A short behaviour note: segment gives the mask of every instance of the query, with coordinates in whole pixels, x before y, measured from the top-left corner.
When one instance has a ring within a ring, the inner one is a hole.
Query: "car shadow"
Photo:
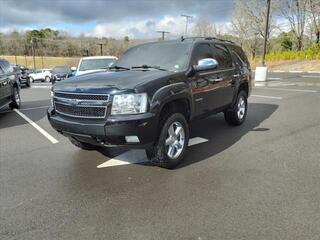
[[[207,159],[227,149],[238,141],[250,131],[256,131],[263,132],[271,130],[265,127],[258,127],[263,121],[267,119],[277,110],[278,106],[274,104],[254,103],[249,103],[247,119],[243,125],[239,126],[231,126],[226,123],[222,114],[214,115],[204,119],[193,122],[190,128],[190,138],[197,137],[208,139],[209,141],[201,144],[192,146],[188,148],[184,160],[176,169],[182,168],[197,162]],[[125,148],[100,148],[98,151],[103,155],[111,159],[129,150]],[[142,165],[153,165],[149,161]],[[140,165],[143,163],[137,163]]]
[[[50,100],[39,100],[37,101],[29,101],[23,102],[21,107],[20,111],[29,117],[32,121],[36,122],[45,117],[47,113],[47,108],[50,104]],[[0,129],[2,129],[27,124],[27,122],[7,106],[7,107],[2,108],[0,111]]]
[[[190,137],[201,137],[209,140],[208,142],[190,147],[187,150],[184,161],[176,168],[182,168],[197,162],[207,159],[227,149],[237,142],[250,131],[268,131],[271,129],[264,127],[258,127],[262,122],[270,117],[277,109],[279,105],[260,103],[249,103],[247,119],[241,126],[231,126],[226,123],[224,119],[223,114],[219,114],[212,116],[200,121],[194,122],[191,127],[191,132]]]

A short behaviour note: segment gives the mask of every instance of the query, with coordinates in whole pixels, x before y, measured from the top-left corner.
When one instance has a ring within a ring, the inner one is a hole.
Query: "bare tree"
[[[295,36],[296,40],[296,47],[298,51],[299,51],[303,49],[303,41],[306,23],[307,17],[307,11],[308,1],[310,0],[285,0],[283,5],[282,8],[282,14],[288,21],[290,25],[291,29]]]
[[[207,17],[202,17],[200,18],[199,18],[195,25],[193,29],[193,34],[194,36],[209,37],[213,37],[217,35],[217,29],[215,25],[215,24],[210,23],[210,22]]]
[[[265,24],[267,12],[267,4],[266,0],[251,0],[245,1],[237,0],[235,3],[235,9],[231,23],[232,29],[232,33],[239,39],[239,43],[247,50],[245,51],[250,51],[252,57],[255,57],[262,43],[262,39],[266,38],[265,33]],[[270,25],[268,33],[269,37],[276,27],[274,16],[276,12],[277,6],[277,2],[272,0],[270,19],[269,18]]]
[[[309,3],[308,10],[310,14],[312,22],[312,27],[316,36],[316,43],[320,43],[320,0],[309,0]]]

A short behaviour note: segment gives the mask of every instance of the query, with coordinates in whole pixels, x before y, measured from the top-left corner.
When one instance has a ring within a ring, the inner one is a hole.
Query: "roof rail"
[[[234,43],[233,41],[229,40],[222,39],[214,37],[185,37],[181,36],[181,41],[184,41],[186,39],[197,39],[212,40],[216,40],[224,42]]]

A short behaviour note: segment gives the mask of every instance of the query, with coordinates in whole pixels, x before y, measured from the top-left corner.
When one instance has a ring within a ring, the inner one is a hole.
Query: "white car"
[[[40,81],[45,82],[43,81],[50,82],[50,80],[52,76],[52,72],[51,71],[53,70],[49,69],[36,69],[35,72],[29,74],[30,83],[31,82]]]
[[[94,56],[92,57],[85,57],[80,59],[76,74],[76,76],[88,73],[96,72],[101,70],[102,69],[106,69],[112,65],[118,58],[114,56]]]

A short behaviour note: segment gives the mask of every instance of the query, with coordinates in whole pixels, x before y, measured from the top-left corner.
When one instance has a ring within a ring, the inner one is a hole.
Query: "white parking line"
[[[58,140],[53,137],[38,125],[29,118],[24,114],[18,110],[16,109],[13,110],[19,115],[31,125],[37,130],[44,136],[52,143],[54,144],[58,143]]]
[[[269,77],[268,80],[282,80],[282,78],[276,77]]]
[[[301,75],[301,77],[306,78],[319,78],[320,80],[320,75],[316,76],[318,75]]]
[[[31,86],[31,88],[44,89],[48,89],[52,87],[52,85],[44,85],[42,86]]]
[[[280,97],[271,96],[261,95],[250,95],[253,97],[261,98],[265,98],[274,99],[281,100],[284,98]]]
[[[49,108],[49,105],[45,105],[47,106],[41,106],[37,107],[27,108],[20,109],[20,111],[34,110],[38,109]]]
[[[148,160],[146,156],[145,151],[140,149],[135,149],[126,152],[101,164],[96,167],[99,168],[104,168],[108,167],[126,165],[131,164],[135,164],[148,162]],[[197,137],[189,139],[189,145],[187,146],[193,146],[198,144],[203,143],[208,141],[208,139]]]
[[[279,91],[286,91],[299,92],[312,93],[316,93],[319,91],[315,90],[301,89],[293,89],[281,88],[265,87],[255,87],[258,89],[274,90]]]

